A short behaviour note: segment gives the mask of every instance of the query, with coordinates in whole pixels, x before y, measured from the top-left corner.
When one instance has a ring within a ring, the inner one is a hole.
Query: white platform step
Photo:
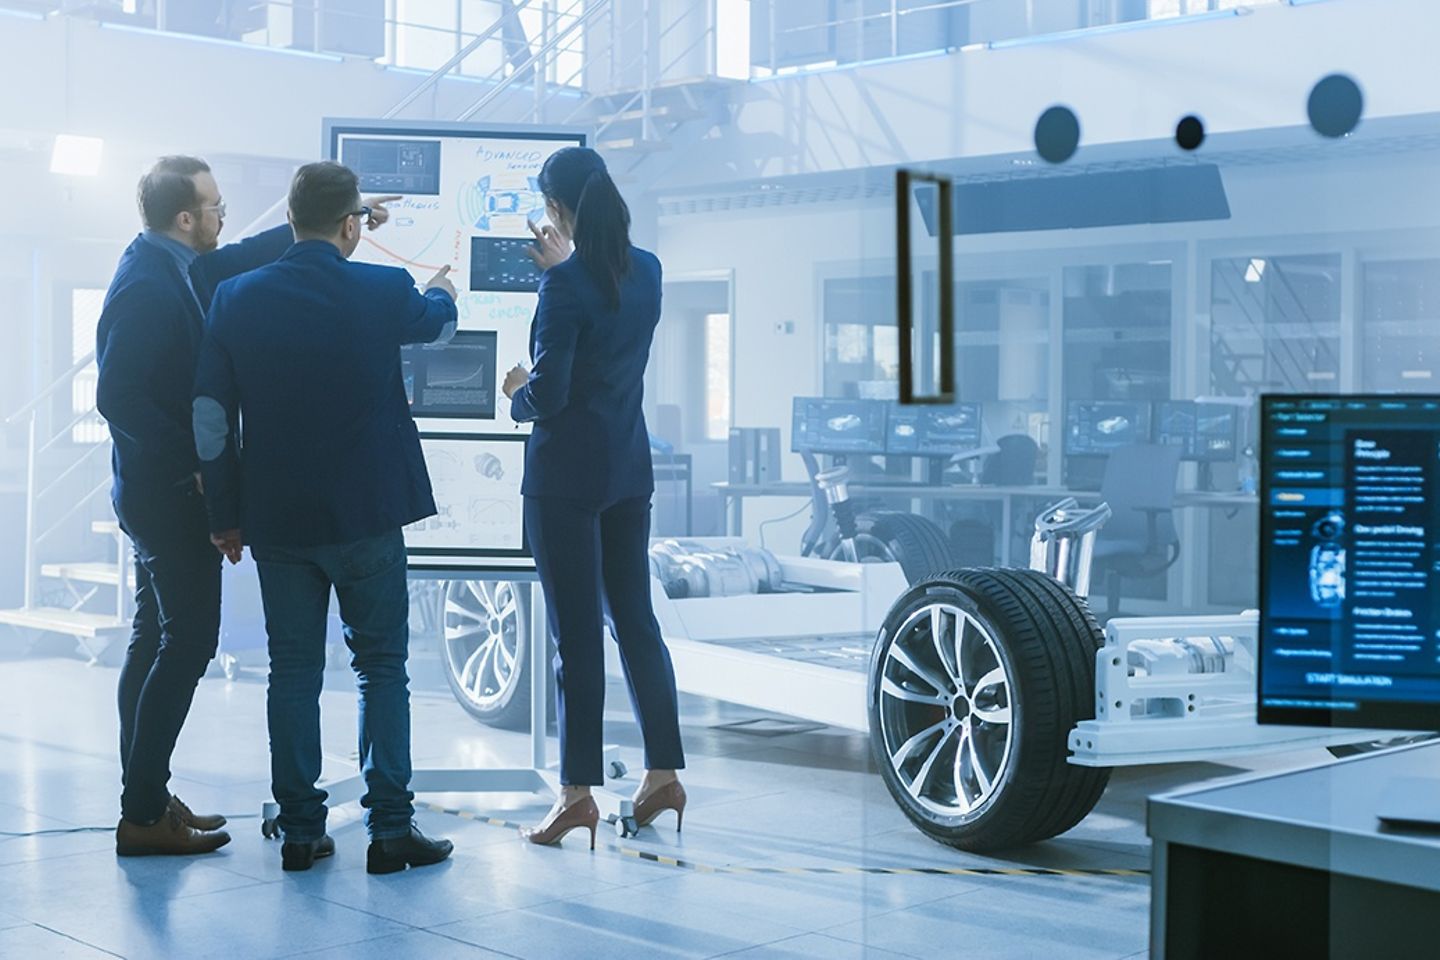
[[[609,152],[654,153],[671,149],[670,143],[657,139],[645,139],[634,137],[602,141],[595,143],[598,149]]]
[[[0,611],[0,624],[29,629],[40,630],[93,639],[105,639],[118,638],[129,632],[131,625],[112,616],[72,611],[62,608],[35,607],[37,608]]]
[[[119,572],[115,564],[99,562],[47,564],[41,566],[41,576],[67,580],[78,583],[87,583],[114,587],[118,587],[120,582]],[[133,566],[127,570],[126,582],[128,586],[134,586]]]

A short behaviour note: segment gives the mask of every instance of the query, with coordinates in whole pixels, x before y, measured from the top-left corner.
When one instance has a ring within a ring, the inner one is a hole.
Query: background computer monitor
[[[1261,723],[1390,729],[1440,729],[1440,490],[1440,396],[1278,396],[1262,397],[1259,665],[1258,715]]]
[[[902,406],[897,403],[890,405],[887,426],[886,454],[899,456],[944,457],[979,448],[982,444],[982,412],[980,403],[968,402],[941,407]]]
[[[792,451],[836,455],[872,455],[885,453],[887,406],[885,401],[829,398],[795,398],[793,404],[792,437]]]
[[[1234,461],[1237,451],[1237,408],[1231,405],[1202,403],[1194,401],[1164,401],[1157,404],[1154,425],[1155,440],[1158,444],[1181,446],[1183,460],[1202,462],[1219,462]]]
[[[1151,435],[1151,405],[1149,401],[1071,401],[1067,406],[1064,452],[1067,456],[1103,456],[1120,447],[1149,443]]]

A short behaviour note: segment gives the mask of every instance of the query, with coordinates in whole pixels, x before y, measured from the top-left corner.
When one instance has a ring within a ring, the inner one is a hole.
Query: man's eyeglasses
[[[368,221],[373,209],[369,206],[362,206],[357,210],[349,212],[340,218],[337,222],[342,222],[346,219],[352,216],[362,217],[362,221]]]
[[[214,210],[220,219],[224,219],[226,212],[226,203],[222,201],[215,204],[208,205],[204,205],[198,208],[200,212]]]

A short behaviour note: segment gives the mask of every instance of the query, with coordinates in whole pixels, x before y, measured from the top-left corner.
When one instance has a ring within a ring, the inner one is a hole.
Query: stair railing
[[[27,431],[26,456],[24,573],[24,609],[36,609],[39,568],[38,551],[41,545],[65,527],[72,518],[86,510],[109,489],[111,480],[107,477],[74,502],[56,519],[41,527],[40,512],[47,499],[65,489],[63,482],[94,461],[98,454],[111,448],[108,440],[91,444],[57,476],[49,480],[42,489],[39,483],[39,459],[73,434],[74,428],[97,415],[99,411],[91,404],[42,441],[39,428],[40,412],[46,403],[70,386],[78,375],[90,368],[95,361],[94,351],[81,358],[28,401],[4,420],[6,427],[25,422]],[[117,536],[116,565],[119,577],[115,615],[122,621],[128,618],[130,601],[126,587],[129,581],[126,571],[128,552],[125,536]]]

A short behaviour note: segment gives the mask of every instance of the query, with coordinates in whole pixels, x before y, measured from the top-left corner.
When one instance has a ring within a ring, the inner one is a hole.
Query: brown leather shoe
[[[217,831],[226,825],[227,821],[225,817],[220,815],[197,815],[177,796],[171,795],[168,808],[177,812],[185,824],[197,830],[204,831]]]
[[[672,810],[677,813],[677,833],[681,830],[687,798],[684,788],[677,780],[664,785],[636,802],[634,815],[638,826],[643,827],[653,822],[663,811]]]
[[[122,819],[116,829],[116,851],[118,856],[179,855],[198,855],[212,852],[229,843],[231,839],[227,832],[201,832],[186,824],[176,810],[168,809],[165,815],[155,824],[141,825]]]
[[[599,810],[593,798],[587,796],[565,808],[548,826],[533,828],[521,828],[520,833],[522,837],[532,843],[542,845],[556,845],[570,832],[577,829],[588,829],[590,833],[590,850],[595,850],[597,828],[599,819]]]

